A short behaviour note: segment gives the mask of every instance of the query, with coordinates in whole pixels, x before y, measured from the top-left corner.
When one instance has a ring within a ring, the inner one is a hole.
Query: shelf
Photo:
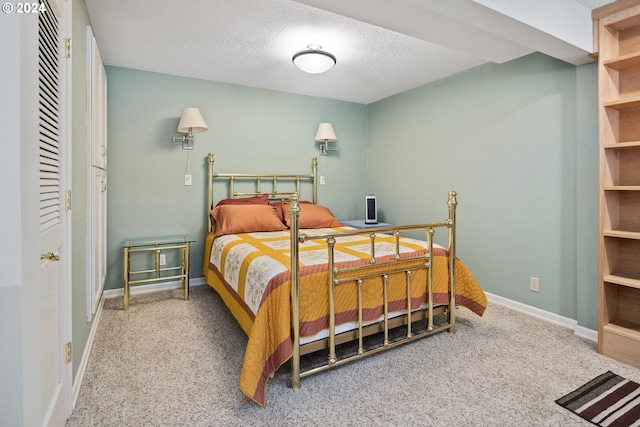
[[[640,232],[631,231],[615,230],[606,230],[608,231],[603,231],[603,236],[607,237],[622,238],[636,240],[640,240]]]
[[[640,189],[640,148],[628,144],[623,141],[624,149],[604,149],[602,153],[603,179],[603,189],[606,191],[613,191],[636,192]],[[640,199],[636,199],[634,205],[640,206]]]
[[[640,341],[640,325],[632,322],[617,320],[617,321],[603,325],[603,330],[607,332],[613,333],[635,341]]]
[[[640,53],[634,53],[610,59],[610,60],[603,61],[603,65],[614,70],[621,71],[637,67],[640,67]]]
[[[637,28],[640,24],[640,15],[634,15],[632,10],[630,15],[630,13],[630,8],[618,11],[603,19],[604,26],[624,35],[624,33]],[[620,38],[620,34],[618,34],[618,38]]]
[[[640,148],[640,141],[631,141],[629,142],[623,142],[611,144],[605,144],[603,148],[606,149],[629,149]]]
[[[631,288],[640,289],[640,279],[636,278],[629,277],[621,275],[606,275],[602,277],[604,282],[613,284],[617,285],[626,286]]]
[[[614,101],[605,102],[603,105],[605,108],[609,108],[614,109],[620,111],[635,109],[640,108],[640,95],[632,97],[621,99]]]
[[[608,191],[640,191],[640,186],[605,186],[604,185],[603,190]]]

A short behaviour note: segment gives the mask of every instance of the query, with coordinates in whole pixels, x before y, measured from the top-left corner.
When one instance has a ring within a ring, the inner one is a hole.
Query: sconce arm
[[[173,142],[176,143],[182,143],[182,148],[184,149],[193,150],[194,146],[195,138],[194,136],[191,128],[189,128],[189,133],[185,135],[177,136],[173,136]]]
[[[322,156],[326,156],[328,151],[338,151],[337,147],[335,146],[329,146],[328,141],[321,141],[319,147],[321,157]]]

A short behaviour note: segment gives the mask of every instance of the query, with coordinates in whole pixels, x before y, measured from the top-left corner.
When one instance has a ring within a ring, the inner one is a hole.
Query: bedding
[[[288,219],[288,206],[289,202],[287,201],[277,201],[275,202],[270,202],[271,206],[273,206],[281,219],[283,223],[286,223]],[[300,204],[308,205],[313,203],[312,202],[306,201],[299,201]],[[285,215],[284,208],[286,204],[287,208],[287,213],[285,218]]]
[[[274,207],[267,205],[258,204],[240,205],[228,204],[230,205],[219,205],[213,210],[211,215],[213,219],[215,234],[217,236],[258,231],[275,231],[284,230],[289,227],[282,223]]]
[[[245,394],[261,405],[265,405],[265,388],[269,376],[291,357],[293,348],[292,340],[290,268],[290,236],[288,230],[219,235],[213,232],[206,237],[204,273],[208,282],[219,294],[249,337],[240,379],[240,387]],[[300,265],[300,334],[304,337],[312,336],[328,327],[328,292],[327,249],[325,240],[306,240],[299,245]],[[370,259],[370,237],[365,234],[338,237],[335,249],[335,261],[338,268],[369,265]],[[466,307],[479,315],[483,315],[487,302],[484,293],[465,265],[457,259],[456,264],[456,304]],[[448,251],[441,247],[434,247],[432,260],[434,284],[433,304],[448,304]],[[336,286],[336,325],[357,320],[357,291],[355,282],[347,282]],[[365,321],[374,321],[383,313],[382,292],[382,280],[378,277],[365,279],[363,287],[363,317]],[[407,303],[405,276],[399,273],[390,276],[389,310],[394,311],[406,309]],[[427,301],[425,270],[420,269],[413,276],[411,290],[411,309],[417,309]],[[378,235],[375,242],[377,263],[392,259],[395,253],[395,237],[386,235]],[[401,237],[400,257],[406,258],[426,254],[426,242]],[[349,229],[349,226],[303,230],[308,236]],[[424,264],[424,260],[414,259],[407,263]]]
[[[218,202],[216,206],[229,205],[241,205],[260,204],[265,205],[269,204],[268,195],[264,194],[265,195],[248,197],[233,198],[223,199]]]
[[[209,218],[211,230],[215,230],[216,219],[222,206],[231,205],[242,205],[240,206],[249,205],[269,205],[268,195],[264,195],[251,197],[235,198],[221,199],[216,205],[209,213]],[[283,216],[279,213],[278,216],[280,218]]]
[[[305,204],[303,209],[301,209],[299,219],[299,229],[315,229],[329,227],[337,227],[342,224],[336,219],[328,208],[324,206],[315,204]],[[283,213],[286,226],[291,227],[289,211],[289,203],[284,202],[283,205]]]

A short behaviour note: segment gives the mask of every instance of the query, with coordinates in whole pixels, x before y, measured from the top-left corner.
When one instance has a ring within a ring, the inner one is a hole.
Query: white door
[[[101,300],[106,277],[106,206],[107,152],[107,77],[103,62],[91,27],[87,27],[87,59],[89,67],[87,83],[87,100],[86,104],[88,113],[87,134],[89,143],[88,156],[88,180],[92,183],[88,190],[87,200],[88,204],[87,239],[87,245],[89,249],[87,271],[88,275],[87,284],[87,321],[91,321]]]
[[[88,314],[88,320],[92,320],[92,315],[95,313],[100,301],[106,277],[106,209],[107,174],[104,169],[97,167],[89,167],[92,174],[91,182],[90,205],[90,232],[88,236],[91,243],[88,269],[90,272],[90,282],[92,285],[89,293],[91,298],[89,302],[90,310]]]
[[[68,332],[67,315],[69,308],[67,302],[67,291],[70,278],[66,277],[71,255],[66,251],[65,178],[65,155],[68,148],[65,141],[66,111],[66,70],[62,32],[64,15],[62,0],[44,0],[46,11],[38,14],[39,28],[39,109],[38,113],[40,181],[40,234],[41,318],[40,366],[41,380],[41,410],[42,425],[61,426],[65,423],[67,412],[67,401],[70,384],[66,359],[66,344]]]

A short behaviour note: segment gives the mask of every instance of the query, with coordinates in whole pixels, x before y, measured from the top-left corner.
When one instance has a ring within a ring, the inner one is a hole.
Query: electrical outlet
[[[535,277],[530,277],[529,283],[530,285],[530,291],[537,292],[541,291],[540,290],[539,285],[539,278]]]
[[[192,176],[189,174],[188,174],[184,176],[184,185],[187,186],[191,186],[192,184]]]
[[[325,176],[320,176],[320,185],[325,185]]]
[[[166,255],[164,254],[160,254],[160,266],[165,266],[166,264]]]

